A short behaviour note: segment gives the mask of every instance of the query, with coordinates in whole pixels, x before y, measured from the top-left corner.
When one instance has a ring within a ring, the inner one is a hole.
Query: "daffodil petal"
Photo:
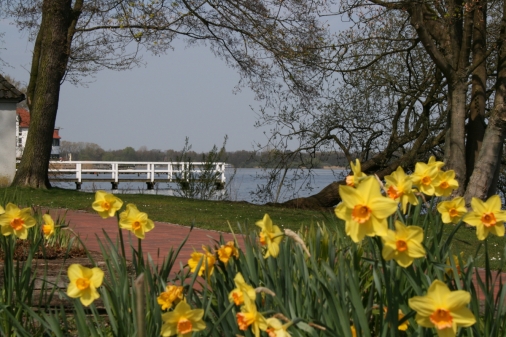
[[[446,297],[445,304],[446,302],[446,308],[451,311],[453,311],[461,308],[464,307],[470,302],[471,298],[469,292],[461,290],[455,290],[457,291],[452,291],[450,295]]]
[[[474,212],[470,212],[464,216],[463,221],[468,224],[472,226],[479,227],[482,225],[481,215],[480,215],[476,212],[472,211]]]
[[[473,314],[467,307],[464,307],[457,310],[452,311],[452,317],[455,323],[459,325],[464,327],[468,327],[473,325],[477,322]]]
[[[486,202],[486,203],[488,206],[490,211],[497,211],[501,210],[501,200],[499,196],[497,195],[492,195]]]
[[[473,197],[471,201],[471,206],[474,212],[481,214],[488,212],[488,208],[483,201],[477,198]]]
[[[420,296],[416,296],[414,297],[409,299],[408,302],[409,307],[413,310],[417,312],[417,314],[421,316],[428,317],[435,311],[435,303],[429,298]],[[417,321],[418,323],[418,318]]]

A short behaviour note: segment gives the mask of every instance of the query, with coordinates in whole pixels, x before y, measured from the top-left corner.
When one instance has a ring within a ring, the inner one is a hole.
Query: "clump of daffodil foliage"
[[[501,271],[490,271],[487,238],[491,235],[504,237],[506,216],[499,195],[485,200],[473,199],[468,210],[462,197],[450,198],[452,191],[458,187],[454,171],[443,171],[444,163],[431,158],[427,163],[417,163],[411,176],[400,167],[383,181],[362,172],[360,162],[351,163],[353,173],[339,189],[342,201],[335,209],[336,218],[327,224],[315,224],[295,232],[281,229],[267,214],[252,228],[241,227],[232,241],[219,240],[214,244],[193,252],[182,269],[173,265],[184,242],[159,265],[142,253],[142,243],[156,224],[132,203],[125,206],[119,198],[103,191],[97,192],[93,207],[102,218],[116,217],[118,221],[118,243],[106,238],[101,247],[105,263],[99,265],[90,259],[90,267],[74,264],[62,273],[67,283],[66,288],[57,288],[55,284],[46,286],[49,293],[67,299],[71,309],[45,306],[41,300],[38,310],[31,310],[36,302],[22,303],[25,293],[30,293],[31,277],[26,268],[22,277],[16,279],[12,260],[4,263],[12,275],[4,277],[3,301],[0,305],[3,332],[7,335],[150,336],[244,336],[248,337],[335,336],[506,336],[506,289],[500,281]],[[12,237],[27,238],[35,231],[41,231],[38,244],[51,235],[52,225],[48,218],[38,227],[29,210],[8,203],[0,212],[2,250],[12,249]],[[458,230],[469,230],[465,224],[474,229],[480,243],[474,255],[466,256],[454,250],[453,239]],[[127,255],[123,235],[125,229],[137,237],[137,244],[131,244]],[[485,255],[485,267],[482,271],[474,265],[480,255]],[[130,268],[127,258],[133,256]]]

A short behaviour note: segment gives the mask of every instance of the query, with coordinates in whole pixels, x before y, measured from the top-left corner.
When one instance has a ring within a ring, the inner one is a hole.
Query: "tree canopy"
[[[127,69],[141,62],[141,50],[157,53],[163,53],[169,50],[174,39],[180,37],[185,38],[188,43],[208,43],[212,51],[240,73],[244,82],[254,87],[264,87],[270,84],[272,64],[282,64],[283,59],[316,43],[323,30],[318,22],[316,14],[311,11],[312,4],[298,1],[199,1],[178,0],[174,1],[154,0],[149,1],[83,0],[13,0],[0,5],[4,14],[17,22],[19,28],[29,31],[34,45],[30,79],[27,90],[27,100],[31,115],[31,127],[24,153],[13,184],[34,187],[51,187],[46,173],[49,161],[51,135],[56,117],[61,83],[66,80],[76,83],[86,76],[105,68],[122,70]]]
[[[459,186],[455,194],[483,198],[495,192],[505,132],[504,107],[506,64],[504,1],[368,1],[350,0],[335,3],[333,9],[320,15],[337,17],[349,21],[349,28],[326,36],[315,62],[305,69],[291,82],[311,84],[311,95],[300,96],[289,87],[280,90],[273,105],[279,107],[274,114],[263,113],[262,123],[273,126],[271,144],[283,150],[280,164],[286,163],[300,151],[313,152],[324,147],[344,152],[349,160],[360,158],[364,171],[382,176],[390,173],[400,165],[410,168],[417,161],[426,160],[431,153],[446,161],[446,168],[455,170]],[[302,200],[293,200],[288,204],[330,207],[340,201],[337,187],[331,185],[319,195]],[[295,138],[299,145],[295,151],[286,151]]]

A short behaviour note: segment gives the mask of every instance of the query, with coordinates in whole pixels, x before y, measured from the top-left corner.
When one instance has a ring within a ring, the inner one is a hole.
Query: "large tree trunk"
[[[447,139],[450,143],[448,147],[445,146],[445,150],[449,150],[449,153],[445,153],[445,157],[447,158],[446,168],[451,169],[455,171],[455,178],[459,184],[459,188],[454,193],[458,195],[463,195],[465,190],[466,170],[465,128],[466,108],[466,98],[467,84],[458,80],[449,90],[450,91],[451,107],[451,118],[449,130],[450,134]]]
[[[35,43],[34,48],[30,78],[27,95],[30,111],[30,125],[26,144],[18,170],[12,184],[14,186],[27,186],[37,188],[47,188],[51,186],[47,174],[52,144],[52,137],[57,113],[61,83],[67,67],[72,36],[69,30],[75,22],[76,16],[71,6],[72,0],[44,0],[42,10],[42,20],[38,36]]]
[[[506,38],[506,0],[503,5],[503,16],[501,26],[501,31],[500,46],[498,60],[498,68],[494,105],[485,134],[477,162],[476,163],[465,194],[466,202],[469,203],[472,197],[484,199],[491,194],[494,189],[494,172],[496,172],[501,159],[502,149],[506,133],[506,43],[504,42]]]
[[[472,80],[471,99],[469,119],[467,127],[466,154],[466,184],[468,183],[471,176],[480,151],[486,127],[485,120],[486,96],[486,87],[487,75],[486,62],[484,61],[472,72]],[[475,6],[473,33],[473,43],[472,47],[474,60],[485,60],[486,48],[486,1],[480,0]]]

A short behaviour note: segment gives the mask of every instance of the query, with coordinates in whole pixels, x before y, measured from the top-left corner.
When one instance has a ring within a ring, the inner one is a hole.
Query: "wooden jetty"
[[[172,182],[187,183],[191,180],[204,179],[202,174],[210,175],[219,189],[224,187],[226,182],[225,171],[226,163],[222,162],[213,163],[211,167],[209,163],[201,162],[124,162],[84,161],[51,161],[49,167],[48,173],[51,181],[58,182],[74,182],[77,190],[81,189],[82,182],[110,182],[113,189],[117,189],[120,182],[143,182],[147,184],[147,190],[153,190],[155,182]]]

